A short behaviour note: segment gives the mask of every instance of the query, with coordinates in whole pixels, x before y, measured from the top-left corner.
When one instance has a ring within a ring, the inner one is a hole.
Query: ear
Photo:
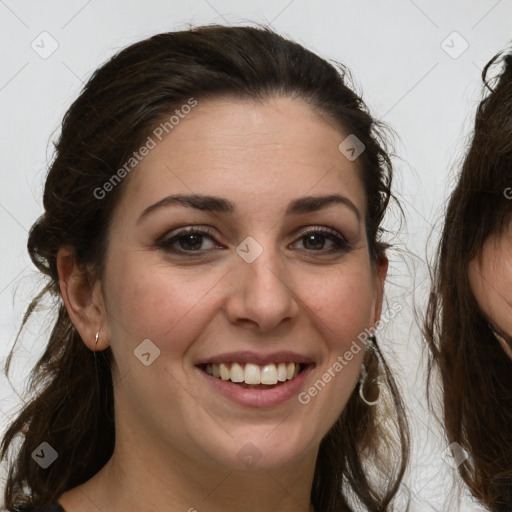
[[[106,316],[100,280],[93,281],[90,275],[81,268],[77,262],[74,249],[69,247],[63,247],[58,250],[57,265],[61,294],[69,316],[71,320],[87,347],[93,351],[102,350],[108,347],[108,335],[105,329],[102,337],[102,328],[106,323]],[[95,342],[96,332],[100,333],[97,345]]]
[[[375,327],[380,318],[382,310],[383,295],[385,279],[387,274],[389,262],[387,256],[383,253],[375,264],[374,279],[374,293],[372,326]]]

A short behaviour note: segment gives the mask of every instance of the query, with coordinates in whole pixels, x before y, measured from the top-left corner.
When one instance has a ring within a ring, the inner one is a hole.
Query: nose
[[[259,332],[268,333],[277,329],[280,325],[293,320],[300,310],[297,295],[290,275],[285,271],[284,264],[275,251],[265,248],[258,258],[250,263],[241,258],[237,262],[232,274],[232,285],[229,292],[230,296],[227,305],[227,312],[228,318],[232,323],[251,327]]]

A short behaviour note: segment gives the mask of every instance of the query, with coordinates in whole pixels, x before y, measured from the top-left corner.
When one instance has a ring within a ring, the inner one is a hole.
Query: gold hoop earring
[[[364,397],[363,393],[363,389],[367,374],[366,368],[363,362],[361,372],[359,383],[359,393],[360,397],[363,401],[363,402],[369,406],[373,406],[377,404],[379,400],[378,396],[375,401],[369,401]],[[367,350],[369,346],[375,351],[377,359],[380,366],[380,360],[378,356],[378,352],[376,349],[376,337],[373,335],[370,336],[371,343],[366,345]],[[378,395],[380,397],[380,390]],[[377,387],[378,385],[378,379],[377,381]]]

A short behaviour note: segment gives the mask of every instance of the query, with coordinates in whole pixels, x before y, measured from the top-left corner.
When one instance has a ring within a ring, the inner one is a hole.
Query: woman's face
[[[365,194],[355,166],[337,148],[348,135],[336,130],[300,100],[282,97],[259,103],[220,100],[200,102],[141,162],[133,172],[112,219],[102,290],[106,313],[101,333],[109,339],[113,354],[118,443],[135,435],[142,441],[150,439],[156,458],[171,452],[175,458],[214,466],[274,468],[303,459],[314,460],[320,441],[341,414],[359,378],[363,352],[352,344],[359,334],[378,320],[387,261],[371,266],[365,230]],[[272,385],[234,383],[229,379],[270,382],[289,377],[294,367],[305,370],[295,378]],[[187,235],[185,229],[209,234]],[[329,196],[337,200],[307,200]],[[206,372],[222,372],[220,379]],[[190,199],[171,199],[179,195]]]
[[[470,285],[479,306],[494,327],[498,334],[497,337],[506,354],[512,359],[512,236],[512,232],[509,228],[502,235],[489,237],[484,244],[480,255],[473,259],[468,266],[468,274]]]

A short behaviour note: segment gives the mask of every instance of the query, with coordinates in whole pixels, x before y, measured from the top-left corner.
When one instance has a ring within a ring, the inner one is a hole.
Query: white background
[[[41,282],[26,253],[27,230],[42,212],[42,189],[47,166],[52,154],[51,140],[57,135],[62,116],[93,71],[115,52],[129,44],[159,32],[187,29],[189,25],[270,23],[275,29],[328,59],[336,59],[349,67],[372,113],[389,124],[396,131],[396,192],[406,213],[406,224],[399,227],[396,216],[388,218],[388,228],[401,234],[391,239],[398,246],[392,251],[387,296],[388,306],[398,301],[403,311],[384,329],[379,338],[399,378],[411,415],[414,455],[406,482],[412,493],[411,511],[452,510],[478,510],[467,500],[460,504],[450,501],[458,492],[449,493],[456,476],[441,453],[445,446],[433,419],[428,413],[423,395],[422,340],[414,315],[414,307],[421,313],[428,288],[426,257],[434,254],[446,196],[453,187],[454,178],[481,92],[480,71],[488,60],[512,40],[512,0],[365,0],[309,1],[305,0],[247,1],[221,0],[168,1],[158,0],[106,1],[94,0],[46,1],[0,0],[0,103],[1,115],[0,216],[1,240],[0,265],[0,363],[10,351],[25,308]],[[19,406],[25,378],[47,343],[49,322],[43,313],[17,345],[11,384],[0,376],[0,422],[2,431]],[[57,51],[44,60],[31,47],[32,42],[40,43],[44,30],[58,43]]]

